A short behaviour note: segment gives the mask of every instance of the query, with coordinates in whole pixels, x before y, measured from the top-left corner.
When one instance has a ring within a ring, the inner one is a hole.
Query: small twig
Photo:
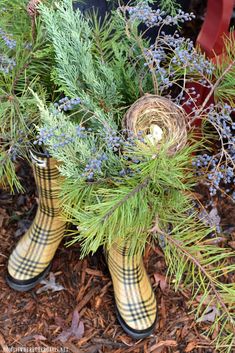
[[[150,180],[150,178],[145,178],[144,181],[139,184],[121,200],[115,205],[110,209],[102,219],[102,221],[107,221],[108,218],[112,215],[114,211],[125,203],[128,199],[132,197],[143,189],[147,186]]]
[[[31,19],[32,37],[33,41],[35,41],[36,35],[36,18],[38,14],[37,5],[42,1],[40,0],[30,0],[27,6],[27,12]]]
[[[1,252],[0,255],[1,256],[5,258],[7,258],[9,257],[3,254]]]
[[[29,60],[29,61],[25,63],[16,75],[13,82],[12,87],[12,92],[14,93],[16,86],[19,80],[22,73],[24,73],[25,69],[27,69],[31,63],[32,59]]]
[[[104,346],[110,346],[114,348],[124,348],[127,346],[123,343],[115,342],[112,340],[112,341],[108,339],[98,338],[92,338],[92,340],[91,341],[96,344],[98,344]]]

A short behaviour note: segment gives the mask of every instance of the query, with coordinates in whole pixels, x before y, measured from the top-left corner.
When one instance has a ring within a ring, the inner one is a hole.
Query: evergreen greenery
[[[168,267],[168,272],[177,289],[188,287],[191,292],[193,305],[200,297],[200,302],[194,309],[198,322],[202,321],[204,314],[212,309],[216,309],[216,317],[208,333],[219,327],[215,343],[219,352],[231,352],[233,347],[234,321],[234,286],[225,282],[224,274],[235,271],[231,261],[233,254],[229,249],[221,248],[213,235],[215,230],[207,227],[198,218],[197,210],[194,206],[192,188],[196,180],[192,172],[192,154],[198,146],[192,141],[176,154],[170,157],[167,152],[168,145],[164,145],[156,152],[155,147],[145,139],[144,145],[138,138],[128,141],[126,132],[121,130],[121,119],[129,106],[144,93],[164,92],[171,87],[175,78],[178,87],[182,84],[180,93],[176,100],[182,98],[186,81],[192,77],[199,80],[204,79],[210,81],[214,68],[201,54],[197,53],[190,43],[173,36],[162,38],[158,36],[155,46],[149,48],[148,42],[138,33],[138,21],[131,23],[123,8],[116,12],[101,25],[95,17],[86,20],[79,11],[74,13],[71,0],[65,0],[56,4],[56,8],[39,7],[55,52],[56,65],[54,71],[54,78],[60,90],[72,98],[81,97],[81,104],[68,116],[52,107],[48,108],[37,98],[43,124],[39,129],[38,142],[44,144],[52,156],[62,163],[59,167],[61,172],[65,177],[61,193],[61,200],[65,217],[74,223],[78,229],[70,243],[80,241],[82,245],[82,255],[95,251],[101,245],[109,246],[115,241],[131,239],[131,247],[130,252],[143,251],[146,243],[157,239],[163,249]],[[150,9],[148,21],[152,20],[155,15]],[[135,17],[140,19],[137,6]],[[162,51],[162,44],[166,50],[166,55]],[[111,148],[109,143],[115,140]],[[201,149],[204,142],[200,141]],[[192,63],[191,58],[197,59]],[[177,16],[171,20],[175,22]]]
[[[223,54],[217,58],[217,62],[215,76],[219,82],[218,86],[216,87],[215,94],[217,99],[221,101],[222,100],[227,101],[234,108],[235,96],[235,88],[234,90],[235,84],[235,40],[233,36],[232,32],[228,37],[224,38],[225,48],[225,54]]]
[[[1,50],[0,61],[0,127],[1,131],[0,146],[0,184],[9,185],[12,191],[16,189],[23,190],[15,173],[14,163],[17,157],[22,157],[27,158],[27,152],[32,142],[35,130],[33,124],[39,122],[39,117],[38,112],[31,94],[28,90],[29,86],[51,100],[55,99],[53,91],[55,86],[50,77],[53,60],[53,52],[51,47],[45,38],[43,26],[39,18],[35,18],[34,27],[34,31],[32,25],[32,21],[26,10],[28,1],[16,0],[2,0],[0,7],[0,13],[2,13],[0,20],[0,33],[1,39],[0,46]]]
[[[177,14],[177,10],[179,10],[180,6],[177,0],[160,0],[160,2],[159,7],[163,10],[172,15],[176,15]]]
[[[81,136],[77,136],[77,126],[65,117],[63,113],[54,115],[44,108],[42,103],[38,101],[41,112],[41,118],[44,123],[43,134],[45,130],[50,133],[50,138],[45,137],[45,142],[49,153],[63,164],[59,167],[62,174],[66,178],[62,186],[61,196],[65,214],[73,223],[78,225],[79,231],[72,242],[79,241],[82,245],[82,256],[86,255],[90,252],[95,252],[100,245],[110,245],[115,241],[131,239],[130,252],[143,251],[150,234],[150,229],[154,218],[157,214],[164,230],[171,221],[173,212],[177,223],[177,215],[186,214],[187,209],[191,207],[188,195],[183,192],[189,191],[192,184],[192,172],[190,168],[194,146],[189,146],[173,156],[168,155],[169,146],[165,143],[156,155],[156,147],[147,142],[143,150],[143,143],[137,142],[124,145],[121,155],[108,146],[106,136],[101,132],[88,132]],[[90,183],[87,179],[86,166],[96,157],[101,155],[106,157],[99,173],[93,176]],[[57,144],[58,140],[62,135],[64,141],[72,138],[65,146]]]
[[[130,41],[128,37],[123,37],[123,18],[116,16],[109,18],[102,24],[93,15],[87,22],[79,11],[74,12],[71,1],[66,0],[61,3],[56,3],[57,11],[49,11],[44,5],[40,6],[40,11],[47,28],[48,34],[53,44],[57,63],[55,71],[55,81],[60,87],[61,91],[70,97],[80,97],[87,111],[94,112],[98,119],[93,119],[92,124],[96,124],[97,120],[106,121],[108,116],[111,117],[107,120],[113,125],[115,120],[117,125],[119,121],[121,107],[125,107],[135,101],[140,96],[141,85],[145,91],[151,91],[151,84],[149,78],[144,76],[144,58],[137,61],[136,58],[142,53],[134,39]]]

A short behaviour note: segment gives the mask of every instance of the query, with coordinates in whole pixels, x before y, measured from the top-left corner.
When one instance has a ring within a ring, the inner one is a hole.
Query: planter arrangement
[[[234,82],[231,72],[234,68],[235,56],[232,37],[226,39],[229,62],[216,66],[196,49],[191,41],[180,36],[177,30],[168,35],[164,32],[167,27],[179,26],[182,22],[191,20],[193,15],[174,8],[170,0],[171,13],[161,10],[153,10],[148,1],[134,1],[129,5],[120,4],[101,23],[95,13],[85,16],[74,5],[72,0],[51,1],[31,1],[28,7],[29,16],[25,18],[25,36],[29,26],[34,29],[30,32],[32,49],[28,52],[24,40],[13,49],[6,49],[9,65],[2,72],[0,91],[10,89],[6,96],[2,95],[3,106],[0,111],[2,126],[0,176],[14,188],[22,188],[14,172],[14,159],[20,156],[31,160],[39,196],[38,210],[31,228],[20,240],[9,258],[7,282],[14,290],[26,291],[34,287],[47,274],[54,255],[70,223],[76,226],[66,244],[81,243],[81,258],[102,246],[112,280],[118,320],[125,331],[136,340],[146,337],[153,333],[157,317],[157,305],[155,295],[143,263],[142,257],[147,244],[158,242],[164,252],[170,278],[174,279],[175,289],[186,286],[191,290],[192,300],[200,294],[204,300],[194,309],[197,320],[215,306],[217,314],[208,335],[217,327],[221,328],[215,343],[222,353],[232,351],[234,323],[234,287],[224,281],[224,274],[235,270],[231,261],[234,254],[229,248],[221,247],[216,243],[216,229],[207,225],[200,215],[199,203],[194,194],[194,187],[200,179],[209,188],[212,206],[214,196],[220,192],[234,199],[234,143],[233,100],[223,102]],[[194,83],[208,87],[208,95],[202,105],[197,104],[200,97],[195,93]],[[151,44],[139,27],[142,22],[146,29],[156,28],[156,41]],[[7,5],[12,9],[11,16],[21,3],[9,1]],[[13,65],[14,56],[23,51],[25,55]],[[190,114],[185,113],[190,105]],[[221,98],[221,86],[224,90]],[[3,85],[8,80],[9,86]]]

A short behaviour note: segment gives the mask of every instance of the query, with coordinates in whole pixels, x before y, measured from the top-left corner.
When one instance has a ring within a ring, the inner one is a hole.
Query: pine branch
[[[23,186],[21,184],[19,179],[16,174],[15,166],[11,159],[10,153],[4,152],[0,152],[0,186],[4,187],[5,188],[9,187],[11,192],[14,193],[15,191],[19,192],[23,192],[24,190]]]
[[[132,197],[136,194],[138,193],[148,185],[151,179],[150,178],[146,178],[132,190],[128,193],[125,196],[125,197],[112,207],[105,215],[102,219],[102,222],[104,222],[108,220],[108,219],[113,213],[116,210],[125,203]]]
[[[229,72],[230,71],[234,68],[235,64],[235,59],[231,62],[230,62],[226,69],[223,72],[214,84],[212,88],[210,90],[208,94],[204,100],[202,105],[197,113],[200,117],[200,115],[204,110],[210,99],[214,93],[217,88]],[[197,116],[196,118],[193,119],[197,119]]]
[[[200,312],[202,317],[207,312],[211,305],[218,305],[221,310],[217,315],[211,329],[208,330],[208,334],[213,332],[214,325],[220,324],[220,334],[215,338],[216,344],[220,349],[224,345],[225,349],[222,351],[230,352],[233,343],[233,339],[235,332],[235,325],[234,318],[232,314],[233,299],[235,294],[233,289],[219,281],[225,270],[226,273],[234,271],[234,266],[229,264],[225,267],[224,261],[228,261],[228,259],[233,257],[233,253],[220,248],[216,246],[205,245],[204,241],[206,234],[205,229],[197,227],[197,234],[194,233],[195,224],[191,223],[182,219],[182,231],[173,229],[169,234],[161,229],[159,225],[159,219],[157,216],[153,228],[150,230],[152,234],[157,235],[161,238],[165,239],[167,243],[164,250],[169,267],[168,271],[172,276],[176,276],[178,285],[182,281],[186,284],[190,284],[194,299],[199,293],[202,296],[198,305],[197,312],[197,317]],[[206,307],[202,312],[202,307],[203,303]],[[202,230],[202,237],[198,236]],[[189,224],[189,229],[184,228]],[[174,228],[174,219],[172,223]]]
[[[191,260],[196,266],[200,271],[202,273],[203,273],[208,280],[211,288],[221,306],[227,314],[231,321],[232,322],[234,321],[233,320],[230,313],[227,308],[215,286],[214,281],[206,269],[201,265],[199,260],[193,256],[190,252],[188,252],[182,244],[173,237],[162,231],[159,227],[158,217],[154,223],[155,223],[153,229],[152,227],[151,232],[154,234],[158,234],[162,235],[167,239],[169,243],[173,244],[174,247],[180,250],[181,253],[186,256],[186,258]]]

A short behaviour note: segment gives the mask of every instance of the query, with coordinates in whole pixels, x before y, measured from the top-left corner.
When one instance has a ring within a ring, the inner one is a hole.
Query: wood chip
[[[197,343],[193,341],[191,343],[190,341],[186,347],[184,352],[187,353],[191,352],[193,349],[197,347]]]
[[[93,296],[99,289],[100,288],[94,288],[90,290],[81,301],[77,304],[76,309],[79,313],[83,307],[87,305]]]
[[[102,271],[94,270],[95,269],[86,268],[85,272],[88,274],[99,277],[104,277],[104,275]]]
[[[0,332],[0,346],[2,347],[3,353],[10,353],[10,351],[7,345],[6,346],[6,342],[2,334]]]
[[[150,348],[149,352],[152,352],[159,348],[164,347],[177,347],[178,343],[177,345],[177,341],[173,340],[164,340],[166,341],[161,341],[158,343],[154,345]]]

